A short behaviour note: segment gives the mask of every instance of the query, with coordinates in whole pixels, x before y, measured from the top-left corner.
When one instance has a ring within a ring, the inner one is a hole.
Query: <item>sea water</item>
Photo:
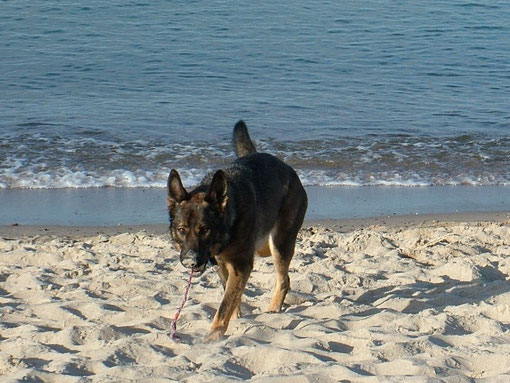
[[[284,159],[298,171],[305,185],[363,186],[368,185],[420,186],[477,185],[510,185],[510,1],[438,1],[416,2],[375,0],[361,1],[164,1],[94,0],[67,2],[15,0],[0,3],[0,189],[33,188],[39,189],[117,187],[127,188],[164,187],[170,168],[179,169],[186,185],[197,184],[207,171],[226,166],[234,157],[230,140],[234,122],[244,118],[259,151],[270,152]]]

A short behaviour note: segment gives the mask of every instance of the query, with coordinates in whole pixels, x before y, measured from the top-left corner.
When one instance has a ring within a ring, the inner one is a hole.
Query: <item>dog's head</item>
[[[168,178],[168,196],[167,201],[169,210],[171,235],[176,247],[180,252],[180,260],[183,266],[193,269],[195,272],[202,273],[205,269],[212,256],[218,252],[227,235],[223,218],[227,203],[227,184],[225,174],[222,170],[218,170],[214,175],[209,185],[201,185],[190,193],[185,190],[177,170],[172,170]]]

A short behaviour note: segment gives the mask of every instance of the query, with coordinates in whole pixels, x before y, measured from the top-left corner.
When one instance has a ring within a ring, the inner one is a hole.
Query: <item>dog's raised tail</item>
[[[255,153],[256,149],[253,143],[250,138],[247,127],[244,121],[240,120],[240,121],[236,123],[233,133],[233,139],[234,149],[237,157],[242,157],[251,153]]]

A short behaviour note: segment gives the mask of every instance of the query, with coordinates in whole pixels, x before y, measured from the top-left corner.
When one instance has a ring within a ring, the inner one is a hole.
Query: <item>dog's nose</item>
[[[193,250],[188,250],[188,251],[181,255],[181,262],[184,267],[189,268],[195,268],[199,266],[199,254]]]

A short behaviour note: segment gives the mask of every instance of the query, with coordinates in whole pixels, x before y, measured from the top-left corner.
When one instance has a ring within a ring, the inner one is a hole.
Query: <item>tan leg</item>
[[[293,255],[294,247],[287,247],[284,255],[274,241],[273,234],[271,234],[269,241],[269,245],[271,252],[276,273],[276,281],[272,298],[268,308],[268,312],[279,312],[283,304],[286,295],[290,289],[290,280],[288,274],[289,266]]]
[[[224,291],[225,291],[229,273],[224,263],[222,262],[218,262],[218,265],[216,270],[221,280]],[[238,318],[242,317],[241,316],[240,303],[239,301],[239,305],[235,308],[233,313],[232,316]]]
[[[290,262],[294,254],[296,238],[300,227],[303,221],[307,205],[307,198],[300,183],[295,183],[289,191],[288,197],[281,208],[280,215],[269,237],[269,245],[276,273],[276,281],[273,295],[267,311],[278,312],[281,310],[284,301],[287,294],[290,289],[290,280],[288,274]]]
[[[252,265],[245,267],[242,269],[229,264],[225,264],[225,267],[228,273],[228,278],[226,283],[224,296],[220,305],[216,313],[210,330],[205,339],[206,342],[211,342],[219,340],[223,337],[228,327],[230,319],[235,312],[238,311],[242,296],[252,268]]]

